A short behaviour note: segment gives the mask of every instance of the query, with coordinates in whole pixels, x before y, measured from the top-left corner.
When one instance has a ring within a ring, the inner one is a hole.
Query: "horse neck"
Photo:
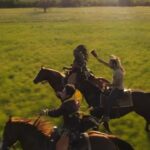
[[[18,140],[20,143],[23,149],[24,150],[38,150],[42,149],[39,147],[43,145],[41,144],[45,145],[45,143],[48,143],[48,137],[43,134],[39,131],[36,130],[33,126],[23,123],[16,123],[14,126],[16,131],[18,135]],[[46,150],[46,148],[44,148],[44,145],[42,150]],[[39,142],[40,140],[40,144]]]
[[[63,89],[63,81],[64,77],[58,72],[52,70],[48,70],[48,72],[46,78],[49,84],[54,90],[55,92],[60,91]]]
[[[87,81],[82,81],[82,82],[80,81],[78,85],[77,85],[79,90],[80,90],[83,95],[85,98],[85,99],[89,106],[98,106],[100,101],[100,99],[99,101],[100,97],[101,91],[96,87]]]

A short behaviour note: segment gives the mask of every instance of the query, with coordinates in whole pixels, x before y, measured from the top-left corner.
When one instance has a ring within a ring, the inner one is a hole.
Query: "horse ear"
[[[45,68],[44,65],[41,65],[41,69],[44,69]]]

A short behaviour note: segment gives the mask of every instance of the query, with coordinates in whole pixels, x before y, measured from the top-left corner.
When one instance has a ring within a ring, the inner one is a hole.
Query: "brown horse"
[[[10,118],[6,124],[4,130],[3,137],[2,150],[8,150],[17,142],[15,141],[19,141],[23,150],[55,150],[53,143],[54,145],[54,143],[50,141],[50,139],[52,131],[52,125],[51,125],[45,121],[29,119],[19,118]],[[102,133],[98,132],[90,131],[92,132],[88,132],[86,137],[79,139],[78,138],[78,143],[76,149],[79,150],[133,150],[132,146],[126,142],[115,136]]]
[[[62,91],[63,88],[66,83],[66,76],[63,74],[55,70],[46,68],[45,67],[41,67],[41,69],[33,81],[36,84],[40,82],[47,81],[51,87],[52,87],[55,92]],[[78,81],[76,85],[76,88],[80,90],[86,100],[86,101],[90,108],[91,106],[96,107],[99,105],[99,100],[98,100],[100,96],[100,89],[96,86],[87,80],[85,80],[81,77],[78,77]],[[99,78],[99,81],[102,82],[109,82],[103,78]]]
[[[131,92],[132,94],[133,106],[131,107],[126,107],[118,109],[112,109],[111,116],[109,117],[114,118],[116,118],[116,112],[119,113],[119,117],[120,117],[130,112],[134,111],[138,114],[142,116],[146,121],[146,125],[145,130],[150,133],[150,93],[146,93],[141,91],[133,91]],[[83,79],[84,78],[78,78],[78,82],[76,86],[81,92],[85,98],[86,102],[88,103],[89,107],[91,106],[95,108],[93,112],[91,113],[95,116],[99,118],[103,115],[103,109],[99,107],[100,105],[100,96],[102,93],[102,91],[98,88],[92,84],[88,81]],[[48,81],[48,82],[50,85],[55,91],[56,92],[62,90],[65,79],[65,75],[64,75],[57,71],[50,69],[45,68],[41,68],[41,69],[34,80],[34,83],[38,83],[44,81]],[[105,126],[106,127],[108,131],[110,131],[108,126],[106,123]]]

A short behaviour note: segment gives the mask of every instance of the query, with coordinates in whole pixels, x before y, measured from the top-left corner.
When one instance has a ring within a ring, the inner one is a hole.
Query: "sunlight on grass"
[[[0,99],[0,134],[2,135],[3,126],[9,115],[28,117],[36,116],[37,113],[42,109],[48,107],[56,107],[60,104],[51,88],[47,84],[43,85],[34,85],[32,82],[38,71],[42,65],[61,71],[63,66],[69,66],[72,62],[73,58],[72,53],[73,49],[79,44],[85,44],[89,50],[97,49],[99,55],[106,60],[108,60],[110,54],[118,55],[121,59],[126,70],[125,85],[126,87],[134,89],[140,89],[148,92],[150,88],[150,43],[149,45],[150,34],[149,30],[150,24],[150,11],[148,7],[92,7],[88,8],[50,8],[46,14],[37,9],[0,9],[0,66],[1,70],[0,77],[1,90]],[[124,117],[111,121],[111,126],[114,134],[116,134],[134,145],[137,150],[142,150],[140,149],[149,150],[150,145],[149,139],[144,129],[145,124],[143,118],[133,113],[132,113]],[[110,80],[111,80],[111,71],[98,63],[91,55],[87,66],[93,71],[96,76],[102,76]],[[50,119],[54,122],[61,122],[57,119]]]

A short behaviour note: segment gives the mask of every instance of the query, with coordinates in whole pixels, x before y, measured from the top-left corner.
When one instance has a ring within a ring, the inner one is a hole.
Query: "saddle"
[[[81,120],[80,123],[80,129],[79,129],[81,133],[82,131],[82,133],[92,129],[93,130],[98,130],[99,126],[99,121],[96,117],[89,115],[84,115]]]
[[[118,108],[129,107],[133,107],[132,92],[130,89],[125,89],[121,97],[115,101],[112,107],[113,108]],[[108,98],[109,93],[107,90],[107,95],[105,94],[101,94],[100,97],[100,107],[105,107],[107,102],[107,98]]]
[[[83,132],[85,133],[81,133],[79,137],[74,141],[71,142],[69,146],[69,149],[67,150],[76,150],[84,148],[84,149],[91,150],[92,149],[91,144],[89,138],[89,136],[87,132]]]
[[[86,132],[89,128],[92,129],[94,128],[91,128],[100,125],[96,122],[95,118],[94,118],[89,115],[86,116],[84,116],[82,120],[81,125],[83,125],[82,129],[79,130],[81,131],[78,131],[70,132],[69,137],[69,146],[68,150],[77,150],[82,147],[87,147],[88,150],[91,150],[91,146],[90,144],[88,132],[87,134]],[[54,150],[56,149],[56,145],[58,141],[61,136],[61,134],[58,128],[55,126],[53,129],[53,131],[50,138],[50,147]]]
[[[88,77],[89,82],[96,86],[97,87],[101,90],[104,90],[106,85],[110,83],[109,81],[104,78],[100,77],[95,77],[92,73],[89,78]]]

